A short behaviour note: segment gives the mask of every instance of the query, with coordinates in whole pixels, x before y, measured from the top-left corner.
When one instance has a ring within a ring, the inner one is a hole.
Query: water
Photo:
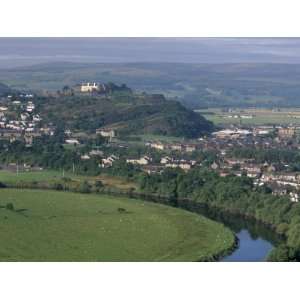
[[[274,247],[272,243],[260,237],[254,240],[247,229],[243,229],[236,234],[239,239],[239,248],[235,250],[232,254],[222,259],[221,261],[228,262],[254,262],[265,261],[268,254],[272,249]]]
[[[209,218],[222,223],[233,231],[239,239],[239,247],[231,254],[221,260],[225,262],[257,262],[266,261],[266,259],[271,250],[280,242],[280,238],[269,228],[255,221],[246,219],[245,218],[222,212],[216,209],[209,208],[200,204],[195,204],[186,200],[178,206],[199,213]]]

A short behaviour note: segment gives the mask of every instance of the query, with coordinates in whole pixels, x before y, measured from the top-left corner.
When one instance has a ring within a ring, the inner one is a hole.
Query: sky
[[[0,38],[0,68],[6,68],[58,61],[78,62],[89,63],[95,62],[114,63],[145,62],[172,62],[195,63],[264,63],[268,62],[275,63],[300,63],[300,38]]]

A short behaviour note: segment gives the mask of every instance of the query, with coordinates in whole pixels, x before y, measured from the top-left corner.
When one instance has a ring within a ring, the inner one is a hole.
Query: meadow
[[[126,198],[103,195],[23,189],[25,190],[4,188],[0,192],[0,237],[1,241],[0,254],[0,261],[194,261],[211,259],[216,255],[231,248],[234,243],[234,236],[229,229],[220,224],[196,214],[179,209],[159,204]]]

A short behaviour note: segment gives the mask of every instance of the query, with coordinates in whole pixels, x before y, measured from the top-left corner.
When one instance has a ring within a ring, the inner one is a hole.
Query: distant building
[[[213,170],[217,170],[219,167],[219,165],[215,162],[214,161],[211,165],[211,167]]]
[[[85,155],[81,155],[81,160],[89,160],[90,158],[91,157],[87,154],[83,154]]]
[[[99,150],[91,150],[89,153],[90,156],[103,156],[104,152],[103,154],[103,151]]]
[[[172,160],[170,157],[166,156],[164,157],[162,157],[160,161],[161,164],[166,164],[171,162]]]
[[[112,138],[116,136],[116,131],[114,129],[106,128],[101,128],[96,130],[96,134],[100,134],[101,136],[106,137]]]
[[[288,127],[286,128],[279,128],[278,131],[278,136],[281,138],[291,138],[295,136],[295,128],[293,127]]]
[[[104,157],[101,161],[101,164],[99,164],[99,167],[106,168],[111,167],[114,161],[119,159],[118,157],[114,155],[110,155],[109,157],[105,158]]]
[[[74,145],[78,145],[81,143],[76,139],[69,139],[65,140],[65,143],[68,144]]]
[[[188,152],[192,152],[197,150],[197,146],[193,144],[189,144],[185,145],[185,151]]]
[[[99,84],[98,84],[94,82],[95,83],[85,83],[81,84],[80,89],[80,91],[84,93],[89,92],[89,93],[92,92],[99,91],[100,87]]]
[[[154,143],[150,143],[150,147],[158,150],[163,150],[165,149],[165,145],[160,142],[152,142]]]
[[[142,165],[147,165],[151,162],[151,158],[147,156],[144,156],[139,159],[126,159],[127,164],[128,163]]]
[[[171,150],[178,151],[182,151],[183,149],[183,145],[181,144],[171,144],[170,147]]]

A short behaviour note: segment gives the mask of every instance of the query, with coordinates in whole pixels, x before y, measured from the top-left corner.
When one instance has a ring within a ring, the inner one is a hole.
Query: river
[[[260,262],[265,261],[270,251],[280,242],[280,238],[269,228],[263,224],[234,215],[222,212],[216,209],[209,208],[200,204],[193,204],[190,202],[187,206],[182,202],[180,206],[183,208],[196,212],[206,217],[222,223],[233,231],[239,239],[239,244],[237,249],[231,254],[220,260],[226,262]]]

